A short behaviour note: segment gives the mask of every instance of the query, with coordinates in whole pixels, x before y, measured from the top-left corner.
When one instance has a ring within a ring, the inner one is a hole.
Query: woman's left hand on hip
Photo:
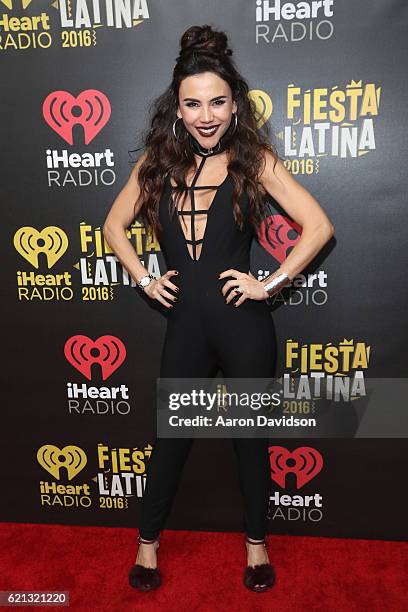
[[[239,299],[235,302],[234,306],[238,306],[243,303],[247,298],[260,301],[265,300],[268,296],[262,283],[255,278],[249,270],[248,274],[234,269],[229,269],[220,273],[219,278],[233,277],[224,284],[221,291],[224,296],[228,293],[226,299],[226,303],[229,303],[238,293]]]

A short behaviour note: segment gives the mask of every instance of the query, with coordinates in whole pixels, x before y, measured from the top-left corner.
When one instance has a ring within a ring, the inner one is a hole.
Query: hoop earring
[[[234,134],[237,128],[238,121],[237,117],[237,113],[233,113],[235,122],[234,128],[232,132],[230,133],[233,134]]]
[[[180,117],[177,117],[173,124],[172,129],[174,136],[175,140],[180,143],[183,141],[179,139],[178,139],[176,134],[175,127],[178,120],[182,120],[181,119]]]

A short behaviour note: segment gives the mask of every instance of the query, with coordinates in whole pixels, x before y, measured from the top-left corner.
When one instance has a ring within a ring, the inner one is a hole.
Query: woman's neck
[[[203,147],[190,132],[189,138],[194,154],[200,157],[208,157],[216,155],[223,152],[227,150],[227,148],[221,138],[215,146],[210,148]]]

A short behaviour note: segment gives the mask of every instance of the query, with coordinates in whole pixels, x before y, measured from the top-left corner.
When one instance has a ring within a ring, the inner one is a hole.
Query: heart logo
[[[69,144],[73,146],[73,127],[78,124],[82,126],[85,134],[85,144],[88,145],[104,127],[110,118],[111,112],[111,106],[109,101],[105,94],[100,91],[93,89],[89,89],[84,91],[75,97],[68,92],[63,90],[54,91],[47,96],[43,104],[43,116],[50,127]]]
[[[280,487],[285,488],[286,475],[292,471],[296,476],[296,488],[300,489],[320,472],[323,466],[323,459],[321,453],[314,448],[306,446],[298,448],[291,452],[284,447],[280,446],[272,446],[269,453],[271,469],[271,477]]]
[[[54,226],[49,226],[40,231],[30,226],[25,226],[16,231],[13,241],[15,247],[19,254],[23,256],[33,266],[38,269],[39,267],[38,257],[40,253],[45,253],[47,260],[48,268],[52,268],[65,252],[68,247],[68,239],[66,234],[61,228]]]
[[[104,335],[93,341],[88,337],[84,335],[77,335],[68,339],[64,347],[64,352],[65,356],[70,363],[74,367],[89,380],[93,379],[91,376],[92,364],[99,363],[101,370],[104,382],[113,372],[117,370],[123,362],[126,356],[126,350],[122,341],[116,337],[111,335]]]
[[[273,110],[273,105],[271,97],[263,90],[259,90],[253,89],[248,92],[248,98],[252,101],[253,112],[257,125],[257,130],[266,123],[272,114]]]
[[[258,229],[258,236],[259,242],[263,248],[271,254],[279,264],[282,264],[291,250],[299,240],[302,233],[302,227],[295,222],[280,214],[274,214],[265,218],[261,223]]]
[[[60,468],[64,467],[67,471],[68,479],[71,480],[84,468],[87,462],[87,458],[85,452],[80,448],[76,446],[70,445],[60,449],[56,446],[52,445],[44,445],[37,451],[37,459],[41,466],[47,471],[56,479],[60,479]]]

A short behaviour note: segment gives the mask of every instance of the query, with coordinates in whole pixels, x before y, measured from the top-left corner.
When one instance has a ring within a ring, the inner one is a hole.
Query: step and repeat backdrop
[[[270,304],[277,342],[276,376],[320,374],[324,379],[352,383],[357,377],[400,378],[406,375],[406,195],[407,123],[406,36],[408,6],[404,0],[333,0],[293,2],[282,0],[237,0],[199,2],[192,0],[0,0],[2,225],[3,389],[1,440],[1,521],[136,527],[156,432],[155,391],[166,321],[163,312],[142,296],[103,238],[101,225],[142,150],[140,136],[147,125],[149,105],[169,85],[181,34],[191,25],[209,24],[228,33],[237,66],[247,80],[256,105],[258,125],[270,122],[279,154],[294,177],[314,195],[332,219],[337,233],[315,260]],[[342,437],[270,439],[271,479],[270,532],[278,533],[395,539],[406,538],[406,431],[396,436],[357,437],[356,411],[349,409],[344,416]],[[196,439],[167,525],[170,529],[239,530],[243,529],[241,496],[231,440]],[[252,273],[260,278],[278,268],[297,241],[302,229],[271,199],[267,219],[252,249]],[[128,238],[146,267],[155,275],[166,271],[159,243],[137,219],[128,227]],[[288,412],[301,413],[303,403],[294,401]]]

